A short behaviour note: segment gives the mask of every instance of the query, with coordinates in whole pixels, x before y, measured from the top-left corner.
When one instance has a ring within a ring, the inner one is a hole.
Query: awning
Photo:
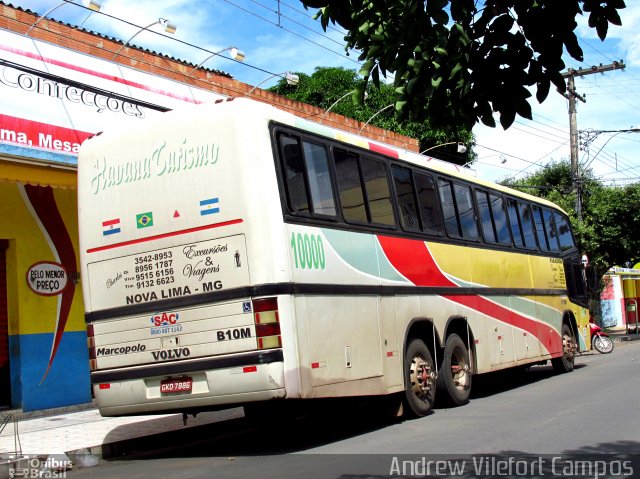
[[[42,186],[50,186],[56,188],[77,188],[77,169],[73,167],[24,161],[0,157],[0,181],[35,185]]]

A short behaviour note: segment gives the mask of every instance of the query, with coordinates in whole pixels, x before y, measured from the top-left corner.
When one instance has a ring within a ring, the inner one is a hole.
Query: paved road
[[[261,477],[356,478],[430,474],[443,477],[435,468],[441,459],[443,467],[466,467],[448,472],[453,477],[486,477],[502,466],[507,475],[512,476],[519,471],[547,477],[574,472],[575,461],[592,458],[596,454],[640,454],[640,341],[618,344],[611,355],[587,354],[577,359],[575,372],[557,376],[549,366],[536,366],[526,373],[495,374],[474,378],[474,390],[470,404],[460,408],[437,409],[429,417],[408,421],[377,420],[366,405],[331,416],[321,414],[303,418],[292,424],[273,424],[257,428],[242,418],[200,429],[187,435],[179,432],[157,438],[152,442],[128,445],[138,453],[124,459],[104,461],[98,468],[69,472],[68,478],[165,477],[195,478],[204,477]],[[608,456],[600,466],[613,475],[623,475],[632,465]],[[640,477],[640,464],[634,464],[633,476]],[[590,474],[575,477],[596,477],[595,469]],[[499,455],[498,462],[484,455]],[[402,461],[419,461],[412,470],[411,463]]]

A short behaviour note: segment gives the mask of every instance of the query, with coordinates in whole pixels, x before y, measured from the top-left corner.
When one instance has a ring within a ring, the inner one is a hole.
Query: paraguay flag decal
[[[120,219],[118,218],[102,222],[103,232],[103,236],[106,236],[119,233],[121,232],[120,225]]]

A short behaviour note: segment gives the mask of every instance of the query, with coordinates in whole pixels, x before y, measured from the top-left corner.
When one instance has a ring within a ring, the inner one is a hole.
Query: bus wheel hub
[[[435,375],[431,370],[428,363],[424,359],[417,357],[412,360],[410,377],[411,380],[412,390],[417,397],[422,398],[426,397],[430,392],[432,388]]]

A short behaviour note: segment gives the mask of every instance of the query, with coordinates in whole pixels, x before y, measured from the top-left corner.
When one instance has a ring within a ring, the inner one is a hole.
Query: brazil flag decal
[[[138,229],[153,226],[153,215],[150,211],[145,213],[137,214],[136,217],[136,224]]]

